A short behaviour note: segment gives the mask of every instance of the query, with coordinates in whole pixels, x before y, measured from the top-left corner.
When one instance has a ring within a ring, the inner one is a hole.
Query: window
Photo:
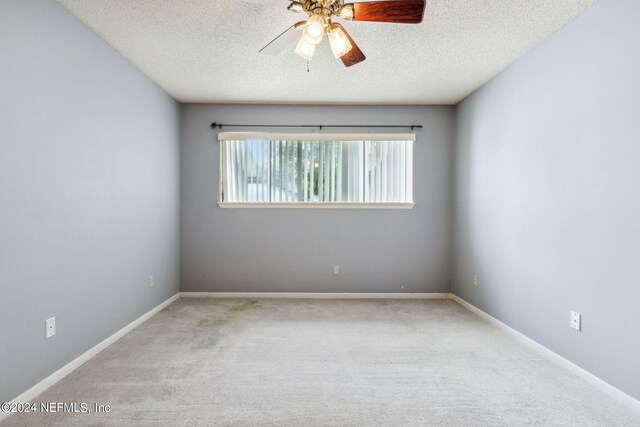
[[[414,134],[377,134],[355,135],[309,134],[232,133],[219,133],[220,149],[220,191],[219,206],[224,207],[370,207],[409,208],[413,206],[412,191],[412,155]]]

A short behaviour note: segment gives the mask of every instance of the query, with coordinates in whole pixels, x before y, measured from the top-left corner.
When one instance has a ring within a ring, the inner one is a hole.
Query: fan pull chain
[[[311,62],[312,61],[308,60],[306,62],[306,70],[308,74],[310,71],[310,66]]]

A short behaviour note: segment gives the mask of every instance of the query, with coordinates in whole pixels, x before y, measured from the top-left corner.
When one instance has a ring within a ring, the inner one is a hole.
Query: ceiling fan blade
[[[353,21],[365,21],[382,22],[397,23],[416,24],[422,22],[425,6],[425,0],[390,0],[386,1],[360,2],[353,3]]]
[[[298,30],[302,24],[303,26],[305,21],[301,21],[288,28],[259,50],[259,53],[263,53],[274,56],[280,54],[284,50],[295,42],[299,38],[300,34]]]
[[[353,40],[349,34],[346,30],[342,25],[338,23],[333,24],[337,26],[342,29],[342,30],[352,46],[352,49],[348,52],[340,57],[340,58],[346,67],[349,67],[354,65],[365,60],[366,57]]]

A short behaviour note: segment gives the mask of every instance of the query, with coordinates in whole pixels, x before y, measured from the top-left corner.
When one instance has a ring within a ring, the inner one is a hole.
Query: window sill
[[[253,209],[257,208],[272,209],[413,209],[415,203],[348,203],[336,202],[314,203],[307,202],[305,203],[291,202],[269,203],[265,202],[261,203],[244,203],[222,202],[218,202],[219,208],[249,208]]]

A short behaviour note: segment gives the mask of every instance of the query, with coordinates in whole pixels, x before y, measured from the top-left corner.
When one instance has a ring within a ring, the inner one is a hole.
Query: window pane
[[[298,141],[297,145],[300,158],[297,183],[299,183],[298,201],[307,202],[343,202],[350,201],[357,202],[362,201],[361,191],[362,173],[362,142],[352,141]]]
[[[221,169],[222,183],[222,201],[238,202],[268,202],[268,190],[269,170],[268,166],[269,150],[269,141],[225,141],[221,142],[221,155],[223,160]]]
[[[303,184],[306,189],[306,197],[301,201],[322,202],[327,202],[336,201],[336,169],[337,165],[341,165],[341,159],[338,159],[336,153],[336,146],[340,144],[338,141],[308,141],[303,143],[305,160],[303,163]]]
[[[221,145],[220,185],[221,201],[239,203],[279,203],[312,202],[321,203],[344,202],[357,203],[412,202],[412,175],[412,143],[408,141],[350,141],[328,140],[315,141],[265,140],[222,140]]]
[[[300,191],[298,165],[299,158],[298,147],[298,143],[294,141],[271,141],[271,150],[272,154],[271,159],[271,202],[294,202],[299,200],[299,195]]]

